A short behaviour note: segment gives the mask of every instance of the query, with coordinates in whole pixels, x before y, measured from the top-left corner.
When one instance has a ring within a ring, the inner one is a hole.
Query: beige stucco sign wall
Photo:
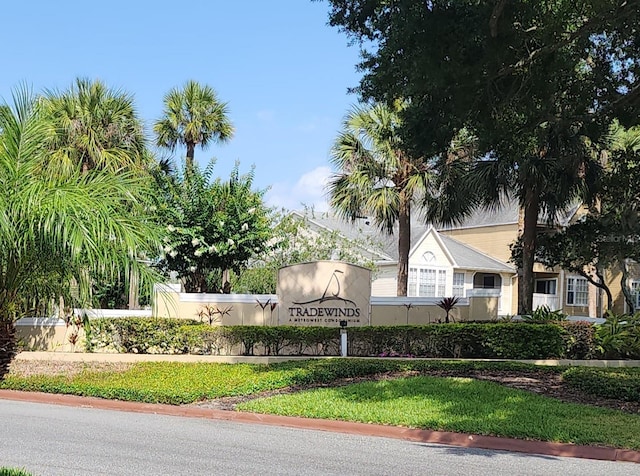
[[[371,271],[362,267],[338,261],[319,261],[288,266],[280,269],[278,274],[277,291],[279,306],[279,325],[319,326],[339,326],[341,321],[347,321],[348,326],[368,325],[371,293]]]

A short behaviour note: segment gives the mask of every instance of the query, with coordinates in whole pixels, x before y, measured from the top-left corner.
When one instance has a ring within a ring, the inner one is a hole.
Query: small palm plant
[[[446,312],[445,319],[445,323],[450,323],[450,314],[451,312],[459,301],[459,298],[455,296],[452,297],[446,297],[441,300],[437,303],[436,302],[437,306],[444,310]]]
[[[530,314],[522,315],[523,321],[533,323],[543,323],[556,322],[566,320],[567,316],[560,310],[552,310],[546,305],[542,305],[537,308]]]

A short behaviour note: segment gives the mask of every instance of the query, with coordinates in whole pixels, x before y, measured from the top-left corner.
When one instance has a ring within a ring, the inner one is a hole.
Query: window
[[[535,281],[535,293],[539,294],[556,295],[557,293],[557,279],[539,279]]]
[[[419,296],[435,296],[436,286],[436,270],[432,269],[420,269]]]
[[[436,296],[440,297],[444,297],[445,296],[446,276],[446,271],[444,270],[438,270],[438,283],[437,292]]]
[[[427,263],[434,263],[436,258],[433,252],[429,251],[428,251],[423,254],[423,260]]]
[[[572,277],[567,277],[567,305],[584,306],[588,306],[588,287],[586,278]]]
[[[488,273],[481,273],[479,272],[474,274],[473,279],[473,289],[500,289],[502,284],[502,279],[498,274]]]
[[[631,289],[632,295],[636,296],[635,297],[634,302],[635,300],[635,311],[640,310],[640,281],[632,281],[631,284]]]
[[[482,287],[486,289],[493,289],[495,286],[495,276],[491,275],[485,275],[483,278],[483,285]]]
[[[417,282],[417,269],[415,268],[411,268],[409,269],[408,280],[408,287],[407,294],[410,296],[416,296],[417,294],[417,288],[416,290]]]
[[[453,272],[453,296],[464,297],[464,289],[465,273],[459,272]]]
[[[422,297],[438,297],[445,296],[446,274],[446,270],[440,270],[429,268],[410,268],[408,278],[408,295]]]

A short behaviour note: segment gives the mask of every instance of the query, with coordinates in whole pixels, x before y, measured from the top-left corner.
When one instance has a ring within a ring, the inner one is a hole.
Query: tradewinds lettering
[[[359,308],[351,309],[336,308],[302,307],[288,307],[289,317],[360,317],[361,313]]]

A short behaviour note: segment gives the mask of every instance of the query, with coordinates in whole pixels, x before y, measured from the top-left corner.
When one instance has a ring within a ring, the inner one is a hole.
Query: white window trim
[[[465,293],[466,285],[466,272],[462,271],[453,271],[452,276],[452,296],[460,297],[464,297]],[[462,275],[462,281],[461,285],[455,285],[455,275]],[[462,291],[460,293],[456,293],[456,287]]]
[[[555,286],[556,293],[554,294],[546,294],[544,295],[553,296],[558,296],[558,292],[559,288],[558,283],[558,278],[537,278],[539,279],[535,279],[534,285],[534,289],[538,287],[536,286],[538,281],[555,281],[556,285]],[[540,293],[534,293],[537,294],[542,294]]]
[[[409,265],[409,277],[411,277],[411,271],[415,269],[415,283],[414,283],[409,279],[407,292],[409,291],[410,285],[415,284],[415,295],[411,295],[411,297],[435,297],[437,298],[446,297],[447,293],[447,284],[449,269],[450,268],[439,266]],[[421,270],[431,270],[435,271],[435,296],[420,296],[420,280]],[[440,273],[444,273],[444,291],[443,296],[439,296],[438,289],[441,284],[440,277]]]
[[[635,296],[635,305],[636,311],[640,310],[640,280],[634,279],[630,281],[630,289],[633,297],[634,294]]]
[[[579,276],[566,276],[565,302],[567,306],[581,307],[585,307],[589,305],[589,286],[588,281],[586,278]],[[583,303],[576,303],[577,298],[577,294],[576,287],[578,281],[584,281],[586,284],[586,301]],[[569,280],[573,281],[573,303],[569,303]]]

